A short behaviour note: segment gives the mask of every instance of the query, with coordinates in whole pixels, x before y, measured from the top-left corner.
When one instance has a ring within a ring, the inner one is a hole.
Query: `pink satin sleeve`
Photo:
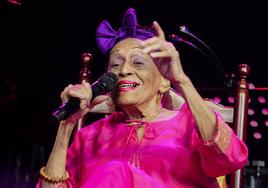
[[[224,122],[222,117],[219,113],[215,112],[217,119],[217,130],[212,140],[205,142],[200,137],[197,132],[194,135],[193,140],[200,154],[201,161],[201,165],[203,169],[207,176],[211,177],[215,177],[230,173],[237,169],[239,169],[245,166],[248,160],[248,151],[247,147],[244,142],[239,139],[235,134],[233,130]]]

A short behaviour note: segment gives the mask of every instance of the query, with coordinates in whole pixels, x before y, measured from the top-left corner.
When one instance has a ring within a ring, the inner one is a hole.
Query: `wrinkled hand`
[[[69,85],[62,91],[61,96],[62,102],[65,103],[72,97],[75,97],[80,99],[80,110],[66,120],[74,123],[76,123],[78,119],[90,111],[94,105],[98,104],[106,100],[107,98],[107,96],[103,95],[98,96],[92,101],[91,102],[92,96],[92,92],[91,87],[89,83],[85,83],[83,84],[79,84],[73,85],[71,84]]]
[[[146,40],[140,44],[144,47],[143,52],[148,54],[154,59],[157,66],[162,76],[169,80],[172,83],[179,83],[183,81],[186,77],[186,76],[183,71],[179,55],[179,53],[171,42],[166,41],[165,36],[165,35],[159,24],[155,21],[154,20],[153,25],[154,27],[157,35],[156,36]]]

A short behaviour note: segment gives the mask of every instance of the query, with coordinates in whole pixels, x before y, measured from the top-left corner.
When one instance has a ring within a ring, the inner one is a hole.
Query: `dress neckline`
[[[170,110],[167,112],[171,113],[170,115],[165,118],[163,118],[151,121],[144,120],[138,119],[130,119],[132,120],[127,119],[125,114],[123,112],[122,115],[124,116],[123,121],[123,123],[129,125],[130,127],[132,123],[137,124],[135,123],[147,125],[158,124],[162,122],[169,121],[177,117],[180,113],[180,111],[178,110],[174,110],[172,111]]]

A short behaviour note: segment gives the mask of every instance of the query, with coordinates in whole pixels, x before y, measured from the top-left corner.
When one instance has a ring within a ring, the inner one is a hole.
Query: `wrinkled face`
[[[153,103],[157,103],[157,96],[161,86],[161,75],[153,61],[148,54],[142,52],[142,47],[140,44],[141,40],[132,38],[129,38],[124,40],[117,43],[111,51],[110,56],[108,70],[116,74],[119,80],[116,94],[115,99],[116,104],[121,107],[128,106],[136,106]]]

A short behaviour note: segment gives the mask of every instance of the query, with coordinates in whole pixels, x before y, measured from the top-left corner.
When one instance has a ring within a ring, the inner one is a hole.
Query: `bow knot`
[[[115,44],[119,41],[123,40],[127,38],[135,38],[143,40],[153,37],[155,34],[151,31],[147,29],[141,28],[138,27],[136,15],[136,11],[132,8],[128,9],[123,18],[122,25],[117,31],[115,31],[107,20],[102,21],[99,25],[96,31],[97,42],[98,46],[103,54],[105,54],[110,51]]]

